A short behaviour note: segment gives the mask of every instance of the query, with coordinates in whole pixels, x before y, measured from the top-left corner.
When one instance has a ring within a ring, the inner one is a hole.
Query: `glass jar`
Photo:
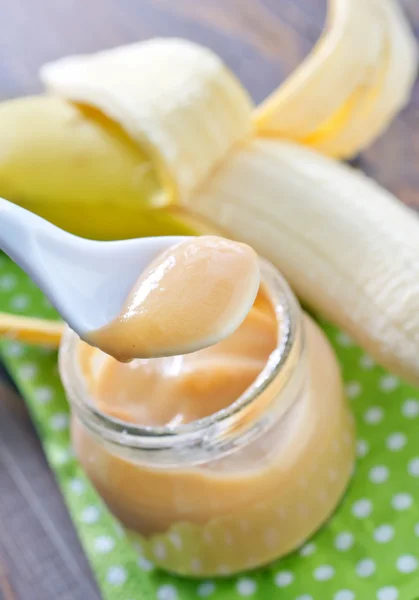
[[[184,575],[205,576],[226,575],[265,564],[299,547],[332,513],[345,490],[353,468],[354,456],[353,420],[345,399],[338,364],[328,341],[315,323],[303,313],[284,279],[269,263],[261,261],[262,281],[275,309],[278,327],[278,344],[257,379],[232,405],[210,416],[176,427],[143,427],[118,420],[99,411],[89,393],[88,379],[100,373],[100,351],[87,346],[69,329],[64,336],[60,351],[60,372],[72,409],[72,435],[75,452],[91,481],[109,508],[131,534],[139,539],[146,557],[164,569]]]

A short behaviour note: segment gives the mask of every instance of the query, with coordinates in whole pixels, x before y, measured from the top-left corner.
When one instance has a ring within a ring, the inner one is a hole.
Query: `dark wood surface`
[[[154,36],[177,36],[189,38],[214,49],[243,81],[256,101],[260,101],[284,79],[310,50],[320,33],[325,18],[326,0],[0,0],[0,100],[42,91],[36,74],[43,63],[70,53],[89,52]],[[0,600],[95,600],[99,595],[24,405],[0,370]],[[357,160],[357,164],[394,192],[407,204],[419,209],[419,88],[417,84],[412,103],[380,140]],[[419,39],[419,0],[401,0],[407,11]]]

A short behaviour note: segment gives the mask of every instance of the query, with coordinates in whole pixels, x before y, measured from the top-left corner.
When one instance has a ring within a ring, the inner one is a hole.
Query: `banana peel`
[[[49,220],[59,226],[83,237],[110,239],[136,237],[166,233],[190,234],[191,230],[186,224],[160,209],[171,201],[169,196],[164,192],[154,164],[146,152],[133,141],[120,125],[92,107],[73,104],[58,97],[44,95],[17,99],[0,104],[0,195]]]
[[[405,18],[395,0],[329,0],[329,18],[323,36],[303,65],[262,105],[254,110],[246,91],[216,56],[200,46],[181,40],[154,40],[92,55],[67,58],[42,68],[41,76],[49,92],[72,106],[87,106],[121,127],[154,167],[161,191],[158,210],[168,215],[186,209],[200,232],[199,222],[202,217],[232,236],[249,242],[283,271],[303,301],[350,333],[377,361],[412,381],[419,382],[419,320],[416,315],[419,224],[417,217],[373,181],[319,153],[341,158],[352,156],[380,135],[397,112],[408,102],[417,70],[417,49]],[[138,197],[138,203],[148,211],[150,198]],[[65,212],[69,212],[73,200],[66,199]],[[100,212],[104,203],[94,201],[95,209]],[[117,211],[127,202],[122,194]],[[0,195],[3,189],[0,163]]]
[[[65,326],[62,322],[29,317],[16,316],[6,313],[0,313],[0,336],[6,338],[25,343],[44,346],[48,346],[52,348],[58,348],[62,336],[64,332]]]

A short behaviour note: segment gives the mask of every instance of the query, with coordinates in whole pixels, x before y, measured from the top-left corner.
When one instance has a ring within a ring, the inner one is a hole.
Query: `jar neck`
[[[60,373],[70,402],[76,416],[89,431],[96,436],[114,452],[128,458],[157,466],[204,463],[228,454],[250,443],[264,432],[273,422],[283,418],[298,397],[304,380],[303,355],[303,329],[300,306],[285,280],[271,264],[261,259],[261,281],[274,308],[278,327],[277,346],[270,356],[264,368],[250,387],[231,405],[207,417],[177,427],[143,427],[124,422],[99,411],[89,393],[86,378],[82,371],[79,355],[80,341],[77,335],[69,328],[64,335],[59,354]]]

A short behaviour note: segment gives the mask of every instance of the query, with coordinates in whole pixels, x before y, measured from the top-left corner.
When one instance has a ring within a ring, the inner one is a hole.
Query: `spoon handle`
[[[30,275],[32,274],[31,266],[33,262],[32,254],[37,232],[41,229],[45,227],[45,222],[42,218],[19,206],[0,197],[0,249],[4,251],[8,256]]]

